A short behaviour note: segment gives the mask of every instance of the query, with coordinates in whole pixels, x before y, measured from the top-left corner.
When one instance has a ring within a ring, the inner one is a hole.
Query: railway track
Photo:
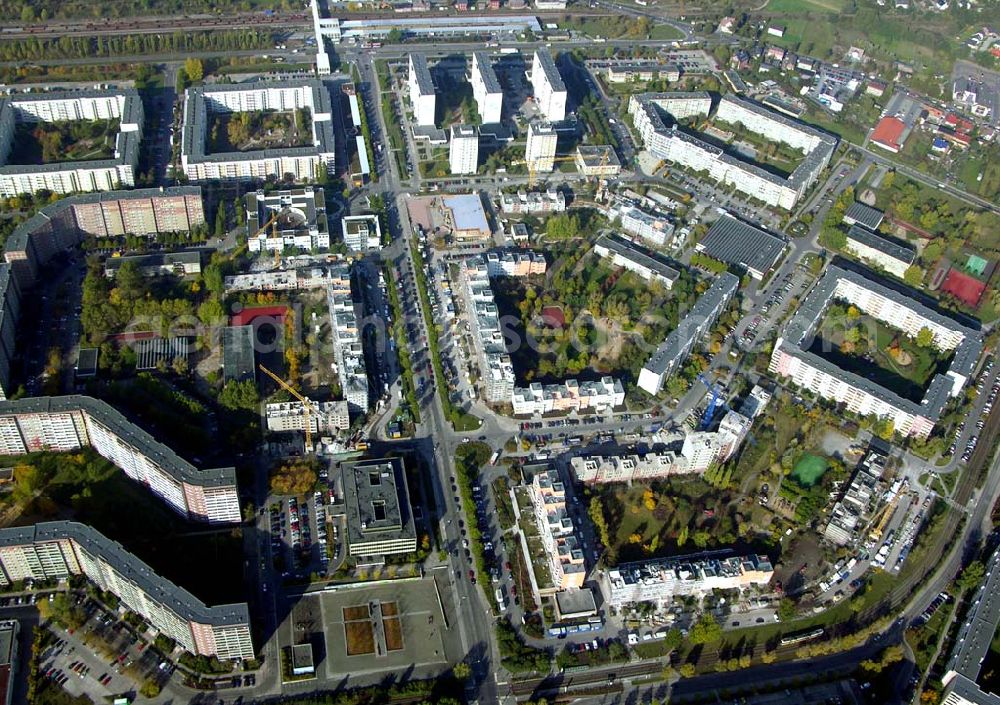
[[[58,21],[38,24],[7,26],[0,27],[0,40],[36,37],[88,36],[126,34],[144,34],[241,29],[260,29],[302,27],[311,26],[311,18],[303,13],[285,14],[248,14],[229,16],[219,16],[215,15],[175,17],[125,18],[103,22],[83,21]]]

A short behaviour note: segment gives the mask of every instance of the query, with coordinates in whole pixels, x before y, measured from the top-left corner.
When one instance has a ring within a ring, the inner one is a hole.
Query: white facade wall
[[[558,137],[552,126],[548,124],[531,123],[528,127],[525,156],[529,171],[548,173],[554,171],[554,158],[556,153]]]
[[[502,118],[502,109],[503,95],[502,91],[496,89],[498,85],[495,74],[491,65],[484,65],[479,62],[482,55],[488,62],[488,56],[475,52],[472,59],[471,82],[473,90],[473,94],[481,120],[482,124],[491,124],[500,123]]]
[[[539,52],[545,50],[536,50],[533,56],[531,82],[536,102],[540,111],[549,122],[560,122],[564,120],[566,115],[567,93],[564,86],[554,86],[542,68]]]
[[[468,126],[453,126],[451,132],[451,139],[449,149],[450,173],[456,175],[476,174],[478,166],[478,152],[479,140],[477,131],[473,128]]]

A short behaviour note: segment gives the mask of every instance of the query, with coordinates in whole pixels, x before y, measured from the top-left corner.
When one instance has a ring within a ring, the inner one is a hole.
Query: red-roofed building
[[[906,127],[901,119],[894,117],[883,117],[872,132],[870,140],[874,144],[893,153],[898,153],[902,147],[902,137]]]
[[[275,319],[278,324],[282,324],[285,316],[288,312],[287,306],[260,306],[258,307],[248,307],[234,314],[231,318],[231,326],[241,326],[249,324],[259,317],[267,317]]]

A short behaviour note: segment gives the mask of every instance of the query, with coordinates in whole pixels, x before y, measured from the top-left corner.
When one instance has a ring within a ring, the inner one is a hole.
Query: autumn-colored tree
[[[302,495],[313,490],[317,481],[317,474],[314,463],[307,460],[301,459],[280,466],[272,475],[270,479],[271,493],[278,495]]]

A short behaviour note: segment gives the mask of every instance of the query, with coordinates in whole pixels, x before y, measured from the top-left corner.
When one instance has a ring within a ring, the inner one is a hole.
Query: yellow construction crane
[[[883,513],[875,526],[871,531],[869,535],[873,540],[880,540],[884,530],[891,518],[898,503],[900,497],[902,493],[898,492],[893,498],[883,509]]]
[[[315,412],[309,400],[300,394],[286,382],[262,364],[258,364],[259,369],[276,382],[279,386],[287,391],[303,404],[304,416],[305,444],[305,450],[307,453],[312,452],[312,436],[311,421]]]
[[[511,163],[511,166],[523,165],[527,166],[529,179],[527,184],[530,188],[535,184],[536,174],[539,173],[534,167],[535,163],[548,160],[544,158],[540,158],[532,161],[522,160]],[[554,163],[558,162],[575,161],[575,156],[556,156],[550,159]]]

